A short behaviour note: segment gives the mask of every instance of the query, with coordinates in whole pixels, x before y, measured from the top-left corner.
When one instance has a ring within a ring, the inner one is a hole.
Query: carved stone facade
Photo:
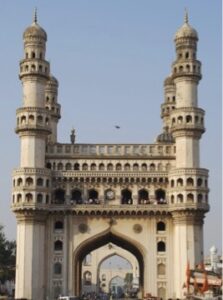
[[[139,267],[139,285],[141,294],[149,293],[167,298],[182,297],[186,266],[189,261],[192,268],[203,259],[203,221],[205,213],[209,210],[208,199],[208,170],[201,168],[199,156],[200,152],[199,141],[204,131],[204,111],[198,107],[197,94],[197,86],[201,77],[201,63],[197,60],[196,55],[198,37],[197,32],[189,25],[187,15],[184,23],[175,36],[176,52],[176,59],[172,66],[172,74],[164,81],[164,103],[161,107],[161,116],[163,120],[163,131],[154,144],[75,144],[75,131],[72,131],[70,144],[62,144],[57,141],[57,124],[60,118],[60,106],[57,101],[58,82],[50,73],[50,65],[45,59],[46,32],[38,25],[36,16],[31,26],[24,31],[24,58],[20,64],[20,77],[23,88],[23,106],[17,110],[17,122],[16,131],[21,141],[21,154],[20,167],[13,172],[13,186],[12,207],[17,219],[17,239],[16,298],[25,298],[35,300],[54,299],[60,294],[68,295],[81,294],[82,261],[86,255],[100,247],[110,243],[122,248],[136,257]]]

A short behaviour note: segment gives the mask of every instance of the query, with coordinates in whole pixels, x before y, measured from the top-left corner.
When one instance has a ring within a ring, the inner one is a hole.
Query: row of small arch
[[[32,51],[30,52],[26,52],[25,54],[25,58],[28,59],[32,59],[36,58],[41,59],[43,58],[43,56],[42,52],[38,53],[34,52],[36,51]]]
[[[185,64],[187,65],[181,65],[177,68],[178,67],[174,67],[174,73],[178,73],[178,72],[180,73],[185,71],[188,72],[198,72],[199,74],[200,70],[200,66]]]
[[[190,52],[186,51],[187,52],[182,52],[184,53],[180,52],[178,54],[178,59],[182,59],[183,58],[187,59],[192,58],[195,59],[196,57],[196,52],[191,53],[191,57],[190,56]]]
[[[81,163],[83,164],[75,163],[73,166],[70,162],[64,163],[60,162],[56,164],[57,163],[52,163],[48,162],[46,166],[47,168],[60,171],[66,170],[64,171],[76,170],[76,171],[80,170],[85,171],[91,170],[89,171],[149,171],[167,171],[171,169],[171,165],[172,164],[168,163],[165,165],[161,163],[156,164],[154,163],[148,164],[144,163],[140,165],[140,164],[136,163],[132,164],[127,163],[123,164],[119,163],[115,164],[109,163],[107,165],[103,163],[98,164],[92,163],[90,164],[86,163]]]
[[[59,114],[60,112],[59,108],[57,108],[53,106],[49,107],[50,106],[45,106],[46,109],[57,113]]]
[[[208,182],[207,179],[203,180],[202,178],[193,179],[192,177],[189,177],[185,179],[181,178],[175,179],[177,180],[171,179],[170,184],[171,187],[181,187],[185,186],[190,187],[195,186],[195,185],[199,187],[203,186],[207,187],[208,186]]]
[[[184,202],[191,203],[196,203],[194,202],[201,203],[208,203],[208,196],[205,192],[205,194],[201,193],[193,195],[195,194],[193,193],[188,193],[185,195],[184,195],[181,193],[180,193],[176,195],[171,195],[170,198],[170,202],[171,204],[176,203],[186,203]]]
[[[203,117],[200,117],[196,115],[195,114],[194,119],[192,115],[187,115],[185,116],[178,116],[177,118],[173,117],[172,120],[172,125],[173,125],[177,122],[179,124],[185,123],[190,124],[188,123],[194,124],[192,123],[197,124],[202,124],[203,126]]]
[[[20,177],[18,178],[13,180],[13,186],[23,186],[21,185],[25,184],[25,186],[33,186],[34,184],[34,179],[32,177],[28,177],[24,179]],[[44,186],[44,179],[40,177],[36,179],[35,182],[36,185],[42,187]],[[49,179],[46,179],[45,184],[46,187],[49,187]]]
[[[186,199],[186,202],[195,202],[195,197],[193,193],[187,193],[187,195],[185,197],[183,194],[179,193],[180,194],[170,196],[170,203],[172,204],[176,202],[177,203],[184,203]],[[204,203],[202,202],[208,203],[208,196],[207,194],[203,195],[204,194],[200,193],[198,194],[197,195],[196,202],[199,203]],[[22,194],[18,193],[20,194],[13,195],[13,203],[18,203],[22,202]],[[28,202],[33,202],[33,200],[34,198],[32,193],[26,193],[25,196],[25,202],[30,203]],[[44,201],[44,196],[42,193],[38,193],[36,196],[36,202],[39,203],[43,203]],[[63,200],[57,198],[56,204],[61,204],[65,202],[65,199]],[[46,204],[49,203],[49,195],[45,195],[45,202]],[[141,204],[140,200],[149,200],[149,198],[146,199],[146,196],[145,199],[141,198],[139,198],[139,202]],[[125,204],[130,204],[128,203],[122,203]]]
[[[48,67],[43,67],[42,65],[38,64],[33,64],[29,65],[27,64],[25,65],[20,67],[20,72],[39,72],[47,74],[48,72]]]
[[[44,122],[46,126],[47,125],[49,124],[49,119],[47,116],[46,118],[41,115],[38,115],[36,116],[32,114],[27,115],[29,116],[25,115],[21,115],[20,117],[17,117],[17,125],[34,124],[35,124],[35,119],[38,125],[39,124],[43,125]],[[45,123],[44,121],[45,118]]]
[[[169,106],[164,107],[166,108],[162,108],[162,113],[169,113],[176,108],[174,107],[176,106],[170,106],[172,107]]]
[[[47,205],[49,203],[49,199],[50,199],[48,194],[46,195],[45,196],[45,201],[44,198],[44,194],[40,193],[36,194],[36,200],[35,202],[38,203],[44,203],[44,201]],[[13,203],[18,203],[23,202],[23,198],[23,194],[19,193],[17,194],[13,194],[13,200],[12,198]],[[34,202],[34,201],[34,197],[32,193],[26,193],[24,196],[25,197],[24,200],[27,204],[28,203]]]
[[[206,187],[208,186],[208,182],[207,179],[204,179],[204,180],[201,178],[194,179],[191,177],[189,177],[185,179],[181,178],[175,179],[177,180],[171,179],[170,184],[171,187],[183,187],[184,185],[189,186],[195,186],[195,182],[198,187],[204,186]],[[24,179],[20,177],[18,178],[13,180],[13,186],[21,186],[24,184],[27,186],[33,186],[34,184],[34,180],[32,177],[28,177]],[[35,180],[35,184],[38,186],[44,186],[44,179],[40,177]],[[45,186],[48,187],[50,182],[49,179],[46,179],[45,182]],[[162,182],[164,182],[163,179]]]
[[[124,204],[132,204],[132,191],[126,188],[121,190],[121,203]],[[55,203],[59,204],[63,204],[65,201],[65,190],[59,188],[54,191],[54,195],[53,196]],[[79,189],[74,189],[71,191],[71,195],[70,199],[80,204],[84,202],[82,201],[85,200],[83,196],[83,192]],[[149,200],[149,191],[145,189],[140,189],[138,192],[138,200],[141,205],[143,201]],[[99,194],[97,190],[95,189],[91,189],[87,191],[87,199],[98,200],[99,198]],[[155,192],[155,199],[159,201],[160,199],[165,200],[166,196],[166,194],[165,190],[161,189],[157,189]],[[102,197],[106,198],[106,192],[111,190],[112,189],[107,189]],[[97,200],[96,203],[98,202]]]
[[[73,177],[75,178],[69,177],[57,177],[56,181],[60,184],[60,183],[64,182],[87,183],[97,183],[120,184],[132,184],[136,183],[149,184],[151,183],[156,184],[168,183],[168,178],[166,177],[147,177],[149,178],[143,177],[97,177],[94,176],[90,177]]]

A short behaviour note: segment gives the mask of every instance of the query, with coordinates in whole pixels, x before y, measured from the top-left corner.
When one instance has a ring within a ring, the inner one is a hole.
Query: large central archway
[[[143,251],[142,247],[135,242],[130,239],[129,237],[121,235],[111,230],[107,230],[90,238],[80,244],[77,248],[74,253],[74,262],[73,266],[74,276],[73,275],[74,281],[74,294],[79,296],[81,292],[82,266],[82,262],[85,256],[89,253],[109,243],[112,243],[128,251],[133,254],[136,258],[138,262],[139,266],[139,272],[140,278],[139,283],[140,291],[143,295],[144,270],[144,258]]]

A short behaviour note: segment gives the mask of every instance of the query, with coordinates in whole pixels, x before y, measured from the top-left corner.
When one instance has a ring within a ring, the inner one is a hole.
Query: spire
[[[188,23],[188,12],[187,8],[185,8],[185,12],[184,21],[187,25]]]
[[[36,23],[37,23],[37,9],[36,7],[34,11],[33,22]]]

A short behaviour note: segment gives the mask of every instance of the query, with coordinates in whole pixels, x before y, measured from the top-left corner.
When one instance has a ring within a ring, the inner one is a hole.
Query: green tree
[[[133,273],[126,273],[124,281],[127,289],[131,289],[132,285],[133,277]]]
[[[16,242],[14,241],[8,241],[6,238],[3,230],[4,228],[1,224],[0,227],[0,280],[3,284],[6,280],[11,280],[15,278],[15,269],[16,251]]]

